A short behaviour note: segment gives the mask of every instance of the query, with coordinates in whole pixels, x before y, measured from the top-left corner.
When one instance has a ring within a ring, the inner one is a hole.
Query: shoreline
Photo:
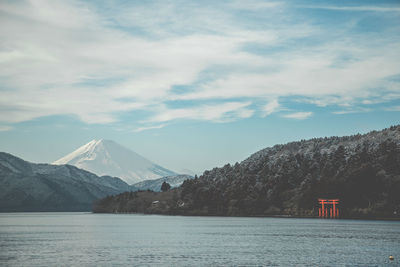
[[[172,214],[152,213],[148,213],[126,212],[93,212],[92,210],[91,214],[132,214],[149,215],[172,216],[198,217],[218,217],[231,218],[229,217],[238,218],[277,218],[300,219],[308,219],[331,220],[360,220],[383,221],[400,221],[400,218],[380,217],[366,217],[368,218],[360,217],[347,217],[331,219],[332,218],[322,218],[314,216],[296,216],[281,214],[283,215],[225,215],[217,215],[183,214]]]
[[[13,214],[24,213],[79,213],[102,214],[121,214],[119,215],[128,214],[150,215],[171,216],[199,217],[223,217],[227,218],[231,217],[254,218],[277,218],[300,219],[308,219],[331,220],[362,220],[385,221],[400,221],[400,217],[396,218],[390,217],[356,217],[358,216],[350,217],[345,217],[332,219],[330,218],[322,218],[314,216],[303,216],[280,214],[282,215],[222,215],[214,214],[216,215],[209,214],[211,215],[193,214],[176,214],[154,213],[149,213],[127,212],[95,212],[91,210],[82,210],[80,211],[0,211],[0,214],[13,213]]]

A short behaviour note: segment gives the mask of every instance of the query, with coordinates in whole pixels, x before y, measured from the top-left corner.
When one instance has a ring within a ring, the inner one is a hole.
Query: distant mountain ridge
[[[95,201],[104,197],[118,194],[123,192],[142,191],[152,190],[153,191],[161,191],[161,186],[164,181],[168,183],[173,187],[179,186],[187,179],[191,179],[194,177],[187,175],[182,175],[168,176],[153,180],[146,180],[133,185],[129,185],[125,182],[117,177],[103,176],[99,176],[87,171],[71,165],[61,165],[41,164],[31,163],[4,152],[0,152],[0,212],[9,211],[88,211],[92,210],[92,206]]]
[[[130,186],[120,179],[115,177],[105,176],[100,177],[94,174],[70,165],[60,165],[38,164],[30,163],[5,152],[0,152],[0,211],[90,211],[92,208],[93,201],[109,195],[112,195],[131,190]]]
[[[70,164],[94,173],[98,175],[106,175],[118,177],[120,178],[130,185],[141,181],[155,179],[166,176],[178,175],[176,173],[152,162],[133,151],[122,146],[113,141],[101,139],[99,140],[93,140],[77,149],[71,153],[56,161],[52,164]]]

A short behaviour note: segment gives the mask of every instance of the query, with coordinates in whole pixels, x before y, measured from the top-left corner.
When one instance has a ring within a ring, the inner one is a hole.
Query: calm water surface
[[[96,214],[86,213],[2,213],[0,217],[0,266],[22,265],[27,266],[81,265],[88,266],[122,265],[139,266],[325,266],[400,266],[400,222],[338,220],[267,218],[189,217],[173,216]],[[388,256],[393,255],[396,259],[389,263]]]

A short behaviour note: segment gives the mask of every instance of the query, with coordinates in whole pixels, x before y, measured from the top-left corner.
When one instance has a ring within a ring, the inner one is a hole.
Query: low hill
[[[304,216],[318,216],[318,198],[340,198],[341,217],[390,217],[399,218],[400,210],[400,126],[394,126],[380,131],[373,131],[366,134],[341,137],[317,138],[280,145],[258,151],[242,162],[206,171],[198,179],[186,180],[180,188],[173,190],[174,199],[164,197],[163,193],[147,196],[147,206],[141,202],[138,194],[130,196],[125,194],[98,201],[94,211],[113,212],[116,210],[104,208],[118,206],[121,212],[137,211],[136,203],[142,203],[141,211],[153,213],[204,215],[260,216],[277,215]],[[159,197],[163,199],[163,208],[155,209],[151,201],[158,201]]]
[[[131,187],[119,178],[104,176],[100,177],[94,174],[70,165],[60,165],[38,164],[30,163],[7,153],[0,152],[0,211],[90,211],[92,208],[93,201],[109,195],[117,194],[126,191],[130,191]]]
[[[153,180],[148,180],[137,183],[132,185],[132,188],[136,189],[133,191],[138,191],[149,190],[157,192],[161,191],[161,187],[163,183],[164,182],[168,182],[166,183],[170,184],[171,188],[175,188],[180,186],[185,180],[189,179],[193,179],[195,177],[188,175],[175,175],[173,176],[168,176]]]

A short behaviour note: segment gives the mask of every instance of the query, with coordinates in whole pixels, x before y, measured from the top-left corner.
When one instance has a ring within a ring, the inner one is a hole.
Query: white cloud
[[[162,124],[158,125],[150,126],[145,127],[147,126],[143,127],[139,127],[132,131],[136,132],[140,132],[153,129],[159,129],[164,127],[168,124]]]
[[[231,3],[230,4],[231,7],[238,9],[249,10],[253,10],[258,11],[261,9],[270,9],[282,7],[285,4],[282,2],[275,2],[271,1],[267,2],[253,1],[242,1],[238,0],[240,1],[234,1]]]
[[[368,108],[359,108],[355,107],[357,108],[350,108],[343,110],[335,111],[331,113],[341,115],[346,114],[359,113],[363,113],[372,111],[372,109]]]
[[[14,127],[5,125],[0,125],[0,132],[5,131],[9,131],[13,129],[14,129]]]
[[[305,8],[320,9],[334,10],[347,11],[360,11],[379,12],[400,12],[400,7],[396,6],[389,7],[375,6],[301,6]]]
[[[275,72],[255,73],[234,73],[230,76],[221,78],[204,85],[200,90],[180,96],[179,99],[201,99],[220,98],[281,96],[300,95],[310,97],[317,100],[330,98],[333,96],[342,103],[345,98],[350,101],[356,98],[367,97],[371,94],[375,94],[376,87],[388,84],[384,80],[386,77],[397,74],[400,67],[400,58],[396,53],[397,49],[392,47],[378,55],[371,49],[367,54],[365,50],[363,59],[350,63],[340,68],[332,67],[335,57],[332,51],[327,48],[317,52],[307,53],[288,52],[286,56],[273,60],[270,58],[264,62],[265,66],[269,66],[272,68],[278,64],[280,71]],[[398,84],[396,90],[400,89]]]
[[[0,10],[8,15],[0,18],[2,36],[8,36],[4,40],[6,49],[0,51],[0,70],[4,78],[3,85],[15,89],[1,92],[1,105],[9,105],[10,109],[0,118],[4,122],[19,122],[46,115],[69,114],[77,115],[81,120],[90,123],[106,123],[116,121],[116,112],[147,108],[161,104],[167,98],[173,85],[190,84],[196,80],[199,73],[212,64],[261,64],[261,59],[253,55],[236,51],[240,44],[253,40],[272,43],[276,37],[268,32],[236,31],[229,35],[195,34],[171,37],[159,40],[149,40],[126,34],[118,30],[104,27],[104,22],[89,6],[76,2],[44,2],[32,4],[2,3]],[[122,81],[106,87],[81,86],[86,81],[107,80],[108,78]],[[131,102],[120,102],[119,98],[129,98]],[[21,20],[21,16],[27,19]]]
[[[400,106],[393,106],[385,108],[386,111],[400,111]]]
[[[282,116],[285,118],[295,119],[299,120],[303,120],[310,117],[314,113],[310,112],[295,112],[297,113],[292,113],[284,115]]]
[[[392,35],[379,34],[373,37],[367,33],[329,39],[324,28],[306,21],[299,25],[290,23],[281,11],[288,7],[283,2],[232,2],[228,4],[218,3],[211,7],[194,2],[185,4],[167,3],[162,1],[145,4],[114,6],[100,10],[86,2],[74,1],[12,1],[0,3],[0,37],[1,44],[0,51],[0,122],[11,124],[44,116],[65,114],[76,116],[86,123],[108,123],[117,121],[122,113],[137,110],[144,110],[154,114],[143,120],[144,126],[137,129],[150,127],[145,122],[164,122],[177,119],[188,119],[222,121],[251,117],[255,111],[247,106],[265,99],[278,99],[282,97],[300,96],[310,103],[320,106],[350,106],[361,99],[385,102],[400,98],[400,84],[395,81],[387,81],[387,77],[398,74],[400,67],[399,40]],[[269,23],[260,28],[257,23],[239,21],[235,9],[246,9],[252,12],[268,10]],[[196,100],[197,105],[186,109],[166,108],[166,101],[183,101]],[[246,48],[250,44],[256,44],[264,49],[290,46],[283,51],[265,54]],[[327,39],[322,42],[311,45],[289,46],[299,38],[312,40],[316,35]],[[280,111],[278,100],[273,100],[260,109],[265,116]],[[190,90],[178,93],[172,89],[177,85],[190,87]],[[227,103],[214,106],[207,104],[218,99],[224,99]],[[342,55],[350,55],[351,60],[340,60]],[[340,28],[345,34],[347,29]]]
[[[159,111],[158,114],[150,118],[147,122],[165,122],[180,119],[205,120],[208,121],[220,122],[224,122],[231,121],[242,118],[247,118],[253,115],[254,111],[248,107],[252,102],[228,102],[220,104],[212,105],[204,105],[191,108],[171,109],[165,108]]]
[[[269,115],[275,112],[279,111],[280,107],[281,107],[279,103],[276,99],[275,99],[264,105],[263,110],[263,115],[264,117]]]

